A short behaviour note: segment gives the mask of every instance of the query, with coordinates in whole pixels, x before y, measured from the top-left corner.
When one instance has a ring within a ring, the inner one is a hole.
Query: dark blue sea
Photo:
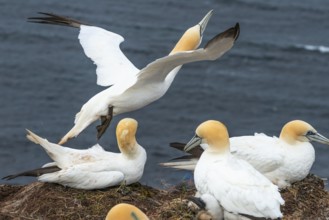
[[[310,123],[323,135],[329,137],[329,1],[325,0],[268,0],[199,0],[171,0],[167,1],[145,0],[137,1],[133,0],[121,1],[114,0],[46,1],[37,0],[11,1],[0,0],[0,156],[0,177],[29,169],[37,168],[51,160],[41,147],[27,140],[25,136],[27,128],[53,142],[57,142],[73,125],[74,117],[84,103],[95,94],[105,88],[96,85],[95,64],[85,56],[77,39],[78,29],[65,27],[35,24],[26,22],[28,17],[35,16],[37,12],[51,12],[71,17],[107,29],[124,36],[125,40],[121,47],[127,56],[138,68],[142,68],[150,62],[169,53],[184,31],[197,23],[211,9],[215,9],[204,35],[202,46],[214,36],[239,22],[241,27],[241,34],[234,47],[219,60],[187,64],[180,71],[169,90],[164,97],[142,109],[115,117],[110,128],[99,142],[108,151],[118,151],[114,134],[117,122],[124,117],[131,117],[139,120],[138,141],[147,150],[148,159],[141,183],[161,188],[169,186],[191,177],[191,173],[163,168],[157,164],[183,154],[169,147],[169,143],[175,141],[186,142],[191,138],[197,125],[206,119],[216,119],[225,123],[228,127],[231,136],[248,135],[259,132],[278,136],[282,126],[287,122],[294,119],[301,119]],[[317,156],[311,172],[323,178],[329,177],[329,146],[314,144]],[[82,149],[90,147],[96,143],[96,123],[90,126],[75,139],[69,142],[66,146]],[[36,180],[26,177],[3,183],[24,184]]]

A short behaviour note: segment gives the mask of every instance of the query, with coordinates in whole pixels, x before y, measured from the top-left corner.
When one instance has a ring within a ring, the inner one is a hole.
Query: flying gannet
[[[310,142],[313,141],[329,145],[329,139],[328,139],[316,131],[311,125],[304,121],[298,120],[294,120],[285,124],[282,129],[279,138],[268,136],[262,133],[251,136],[230,137],[231,149],[231,153],[238,158],[245,160],[248,162],[280,188],[284,188],[295,182],[302,180],[308,175],[315,159],[315,150]],[[178,169],[194,170],[194,168],[201,154],[208,146],[207,144],[200,144],[202,145],[189,150],[190,155],[174,159],[174,161],[162,164],[162,165]],[[172,143],[171,146],[182,151],[186,144],[176,143]]]
[[[133,111],[143,107],[155,101],[163,96],[170,86],[181,66],[186,63],[204,60],[214,60],[220,57],[232,47],[239,34],[239,24],[219,34],[209,41],[204,48],[196,49],[201,42],[204,30],[212,14],[212,9],[198,24],[188,29],[183,35],[169,55],[153,61],[141,70],[137,69],[120,50],[120,43],[124,40],[122,36],[98,27],[87,25],[75,20],[49,13],[41,13],[46,17],[33,17],[28,20],[32,22],[61,25],[75,27],[80,29],[79,38],[81,44],[87,57],[91,58],[97,66],[97,84],[104,86],[112,86],[100,92],[87,101],[76,115],[73,128],[62,138],[59,144],[63,144],[68,140],[76,136],[88,126],[98,119],[101,119],[101,125],[97,126],[97,138],[99,139],[105,131],[109,125],[113,116],[123,113]]]
[[[21,176],[36,176],[40,182],[47,182],[56,183],[74,188],[91,190],[105,188],[110,186],[119,185],[122,183],[129,184],[135,183],[142,177],[145,163],[147,158],[146,152],[143,147],[138,144],[135,136],[138,124],[136,120],[128,118],[124,118],[118,123],[116,131],[117,142],[121,153],[106,152],[101,146],[97,144],[90,148],[85,150],[81,150],[64,147],[58,147],[57,144],[51,143],[28,130],[27,138],[31,141],[42,146],[50,157],[54,162],[48,163],[39,169],[23,172],[15,175],[11,175],[3,178],[9,180]]]
[[[207,143],[208,147],[205,149],[197,163],[194,172],[194,183],[199,194],[200,195],[208,194],[217,200],[224,210],[235,215],[242,214],[256,217],[276,219],[283,217],[279,206],[285,204],[278,190],[278,187],[272,183],[247,162],[232,155],[230,151],[230,143],[228,131],[224,124],[218,121],[209,120],[202,123],[197,127],[195,136],[189,142],[185,147],[187,151],[202,143]]]

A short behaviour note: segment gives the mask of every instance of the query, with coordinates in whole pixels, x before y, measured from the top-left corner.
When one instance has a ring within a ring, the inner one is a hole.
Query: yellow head
[[[202,40],[202,35],[212,14],[212,10],[205,15],[205,16],[198,24],[192,27],[185,31],[185,32],[177,43],[174,48],[171,52],[170,54],[183,51],[195,50],[200,44]]]
[[[132,205],[125,203],[122,203],[115,205],[108,213],[105,220],[149,220],[149,218],[139,209],[133,205]]]
[[[310,141],[308,137],[307,136],[308,132],[316,134],[317,132],[311,125],[301,120],[294,120],[289,122],[284,125],[281,131],[280,138],[290,144],[294,144],[298,141],[301,142],[308,142]]]
[[[201,26],[197,25],[196,26],[189,28],[182,36],[173,49],[170,54],[173,54],[177,52],[193,50],[197,48],[200,44],[202,39],[202,35],[200,33],[200,27]]]
[[[136,137],[135,137],[138,125],[137,121],[131,118],[125,118],[120,121],[117,126],[116,131],[117,142],[121,152],[128,156],[132,155],[136,152],[136,147],[135,147],[137,143],[136,141]]]
[[[213,120],[209,120],[202,123],[197,127],[196,131],[196,135],[202,139],[209,145],[208,149],[212,151],[213,152],[217,152],[221,153],[229,151],[229,135],[226,126],[222,123],[218,121]]]

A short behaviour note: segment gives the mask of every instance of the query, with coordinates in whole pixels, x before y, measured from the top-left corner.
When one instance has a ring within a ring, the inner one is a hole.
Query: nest
[[[196,213],[188,207],[186,197],[194,195],[195,191],[193,184],[186,182],[174,187],[163,190],[157,189],[137,183],[128,186],[124,185],[117,187],[113,187],[101,190],[82,190],[74,189],[55,184],[37,182],[24,186],[0,185],[0,219],[75,219],[105,219],[106,214],[112,206],[122,202],[129,203],[137,206],[152,219],[193,219]],[[285,201],[285,205],[281,209],[284,214],[284,219],[328,219],[329,215],[329,194],[324,188],[324,181],[314,175],[310,175],[302,181],[301,181],[282,191],[281,193]]]

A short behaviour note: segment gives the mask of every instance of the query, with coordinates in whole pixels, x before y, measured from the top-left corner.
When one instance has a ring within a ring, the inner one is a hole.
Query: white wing
[[[274,170],[281,166],[284,160],[284,154],[282,149],[280,146],[280,140],[274,137],[270,137],[264,134],[255,134],[254,136],[250,136],[230,137],[230,143],[231,153],[238,158],[242,159],[248,162],[256,169],[263,174]]]
[[[225,210],[238,214],[238,213],[245,214],[257,217],[267,217],[276,218],[282,216],[280,210],[280,204],[284,203],[278,190],[277,186],[273,185],[270,181],[254,169],[251,165],[244,161],[232,157],[231,164],[223,169],[222,164],[218,164],[221,166],[213,166],[208,172],[207,177],[207,184],[208,192],[216,197]]]
[[[137,74],[137,82],[131,87],[127,90],[138,88],[142,88],[146,85],[154,83],[159,83],[164,81],[169,73],[176,67],[187,63],[199,61],[204,60],[214,60],[220,57],[233,47],[233,45],[239,34],[239,25],[237,25],[216,36],[206,44],[205,48],[195,50],[180,52],[163,57],[156,60],[149,64],[144,68]]]
[[[117,34],[98,27],[93,26],[81,25],[80,28],[79,39],[82,46],[87,57],[93,60],[97,67],[96,71],[97,75],[97,84],[103,86],[109,86],[123,80],[127,77],[134,77],[139,71],[129,60],[123,53],[120,48],[120,44],[124,41],[123,37]]]
[[[88,164],[81,164],[72,166],[57,172],[41,175],[38,179],[38,181],[59,183],[66,186],[83,189],[98,189],[116,185],[119,185],[124,179],[124,174],[119,171],[109,171],[104,168],[100,162],[100,164],[96,163],[90,163]]]

